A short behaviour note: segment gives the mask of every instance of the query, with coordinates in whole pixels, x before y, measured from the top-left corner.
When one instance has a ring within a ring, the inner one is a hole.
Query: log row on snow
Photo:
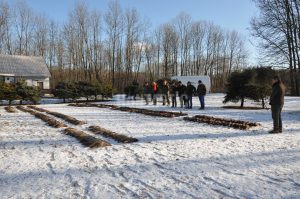
[[[4,109],[7,111],[5,112],[12,113],[16,113],[17,112],[15,108],[11,106],[6,106]]]
[[[111,146],[111,144],[105,141],[98,138],[92,136],[82,131],[72,128],[66,128],[64,131],[66,135],[68,135],[76,138],[79,142],[85,146],[92,148],[96,148],[103,147]]]
[[[75,118],[61,113],[49,111],[49,110],[41,108],[34,106],[27,106],[30,108],[40,112],[44,112],[46,113],[62,119],[70,123],[75,125],[79,125],[86,124],[86,122],[78,120]]]
[[[206,123],[212,125],[217,125],[230,127],[243,130],[247,130],[251,128],[252,127],[260,126],[260,124],[258,123],[249,122],[245,121],[236,120],[220,118],[213,117],[209,116],[201,115],[197,115],[193,117],[185,117],[184,120],[201,123]]]
[[[21,110],[21,111],[29,113],[35,116],[35,117],[40,119],[47,123],[48,125],[56,128],[66,127],[68,126],[63,123],[50,117],[49,116],[35,111],[24,107],[22,106],[17,106],[17,109]]]
[[[90,125],[89,130],[96,134],[99,134],[105,137],[111,138],[117,141],[117,142],[124,143],[128,143],[137,142],[138,140],[138,139],[126,136],[126,135],[119,134],[106,129],[102,128],[98,126],[91,126]]]
[[[166,117],[170,118],[184,116],[188,115],[181,112],[174,112],[162,111],[158,111],[146,109],[137,108],[125,107],[119,107],[115,105],[97,104],[91,104],[85,103],[87,104],[70,104],[70,106],[83,107],[91,107],[106,108],[110,108],[113,110],[117,110],[127,112],[136,113],[153,116]]]

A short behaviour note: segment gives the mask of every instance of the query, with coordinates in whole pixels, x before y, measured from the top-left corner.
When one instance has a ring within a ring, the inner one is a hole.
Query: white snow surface
[[[112,140],[100,136],[96,136],[111,143],[112,147],[91,149],[83,146],[74,138],[63,134],[63,129],[58,129],[47,126],[44,122],[27,113],[20,112],[14,113],[6,113],[4,109],[0,106],[0,198],[176,198],[180,199],[187,198],[300,198],[300,98],[294,97],[286,97],[283,112],[284,133],[280,134],[267,134],[272,128],[272,122],[270,110],[235,110],[222,108],[223,94],[209,94],[206,98],[206,104],[207,108],[203,111],[198,110],[200,104],[195,96],[194,101],[194,109],[190,110],[177,108],[163,107],[160,102],[158,106],[145,106],[143,101],[131,101],[118,100],[105,103],[132,107],[147,108],[157,110],[182,111],[192,116],[198,114],[260,122],[262,126],[255,129],[246,131],[223,127],[184,121],[182,117],[176,118],[163,118],[99,108],[73,107],[62,104],[38,105],[40,107],[66,114],[87,122],[84,126],[74,126],[65,122],[70,127],[74,127],[91,134],[86,128],[91,125],[98,125],[107,129],[130,136],[138,138],[139,142],[131,144],[119,144]]]

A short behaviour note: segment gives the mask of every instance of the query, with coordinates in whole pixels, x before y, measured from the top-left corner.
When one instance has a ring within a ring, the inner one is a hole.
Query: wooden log
[[[111,146],[111,144],[105,141],[98,138],[96,138],[82,131],[72,128],[66,128],[64,131],[66,135],[69,135],[76,138],[77,140],[85,146],[92,148],[96,148],[103,147]]]
[[[119,134],[106,129],[102,128],[98,126],[91,126],[90,125],[89,130],[96,134],[99,134],[103,136],[111,138],[117,141],[118,142],[124,143],[128,143],[137,142],[138,140],[138,139],[126,136],[126,135]]]
[[[22,106],[17,106],[17,109],[21,110],[21,111],[29,113],[35,116],[35,117],[40,119],[47,123],[48,125],[56,128],[66,127],[68,126],[63,123],[50,117],[49,116],[35,111],[30,109],[28,109]]]
[[[17,112],[15,108],[11,106],[7,106],[3,108],[7,111],[5,112],[12,113],[16,113]]]
[[[40,112],[44,112],[46,113],[62,119],[72,124],[77,125],[81,125],[86,124],[86,122],[78,120],[75,118],[61,113],[49,111],[49,110],[41,108],[34,106],[27,106],[30,108],[36,110]]]

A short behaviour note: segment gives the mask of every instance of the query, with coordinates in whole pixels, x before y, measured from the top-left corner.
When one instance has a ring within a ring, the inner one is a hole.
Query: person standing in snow
[[[186,88],[185,84],[184,86],[180,80],[178,83],[177,89],[179,98],[180,98],[180,105],[182,109],[183,107],[183,106],[185,103],[186,96],[185,94]]]
[[[201,109],[204,109],[205,107],[205,103],[204,98],[206,94],[206,87],[202,82],[200,79],[198,82],[197,92],[201,106],[200,110]]]
[[[151,94],[151,90],[150,86],[148,82],[145,82],[144,87],[144,98],[146,102],[146,105],[150,104],[149,103],[149,95]]]
[[[157,91],[158,87],[157,89],[157,84],[154,80],[152,83],[152,93],[153,105],[156,105],[157,103]]]
[[[163,84],[161,88],[163,100],[163,105],[166,105],[166,102],[168,106],[170,105],[169,94],[169,85],[167,80],[165,80],[164,79]]]
[[[268,133],[282,133],[282,123],[281,114],[284,103],[285,87],[282,82],[279,76],[274,76],[273,80],[272,81],[272,92],[270,98],[270,102],[272,115],[273,123],[273,130]]]
[[[176,98],[177,86],[175,82],[171,85],[170,89],[170,93],[172,101],[172,108],[177,107],[177,102]]]
[[[188,82],[187,84],[186,93],[187,97],[187,101],[186,105],[187,107],[185,108],[192,109],[193,104],[192,103],[193,96],[196,92],[196,88],[190,83],[192,82]]]

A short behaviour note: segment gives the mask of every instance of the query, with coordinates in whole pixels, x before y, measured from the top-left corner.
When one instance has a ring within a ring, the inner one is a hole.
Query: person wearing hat
[[[285,87],[282,82],[279,76],[274,76],[272,82],[272,92],[270,98],[270,102],[272,115],[273,123],[273,130],[268,133],[271,133],[273,134],[278,133],[282,133],[282,121],[281,114],[284,103]]]

